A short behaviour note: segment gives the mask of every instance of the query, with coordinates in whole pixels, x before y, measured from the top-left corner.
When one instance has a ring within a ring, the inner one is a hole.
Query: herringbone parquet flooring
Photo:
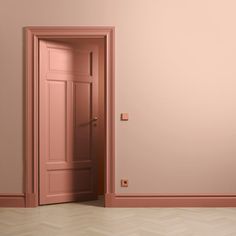
[[[236,236],[236,208],[103,208],[101,200],[92,202],[61,204],[45,206],[30,209],[16,208],[12,209],[8,208],[0,208],[0,236]]]

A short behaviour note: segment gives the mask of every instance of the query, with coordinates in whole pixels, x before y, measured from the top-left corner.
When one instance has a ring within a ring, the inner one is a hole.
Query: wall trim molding
[[[131,194],[127,195],[115,194],[105,194],[106,203],[105,207],[236,207],[236,195],[175,195],[171,196],[165,195],[167,196],[161,195],[139,195]]]
[[[25,33],[24,37],[25,43],[25,56],[24,60],[25,68],[24,75],[25,73],[25,110],[24,114],[25,118],[24,131],[25,169],[24,178],[24,187],[26,207],[35,207],[39,205],[38,196],[39,189],[38,182],[38,169],[39,147],[38,142],[39,129],[38,131],[39,123],[38,116],[39,112],[38,101],[39,97],[38,90],[38,79],[39,75],[38,68],[38,59],[39,39],[52,39],[59,38],[63,39],[68,38],[105,38],[105,48],[106,52],[105,59],[105,118],[106,125],[105,128],[106,132],[105,137],[105,193],[114,193],[115,185],[115,104],[115,28],[108,26],[30,26],[25,28]]]
[[[172,195],[174,196],[162,195],[163,196],[153,194],[149,195],[145,195],[141,194],[140,195],[130,194],[118,194],[106,193],[105,196],[105,207],[236,207],[236,195]],[[10,207],[8,208],[17,207],[26,207],[26,198],[25,194],[19,193],[8,194],[8,192],[0,195],[0,207]],[[35,202],[35,198],[34,194],[30,194],[29,198],[31,207]]]
[[[25,195],[20,193],[13,193],[9,194],[5,193],[4,194],[0,193],[0,207],[25,207]]]

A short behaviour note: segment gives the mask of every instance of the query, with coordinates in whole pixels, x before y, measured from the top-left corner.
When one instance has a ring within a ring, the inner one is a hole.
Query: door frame
[[[68,27],[62,26],[31,26],[25,28],[25,107],[24,127],[25,133],[25,149],[24,180],[25,202],[25,207],[35,207],[39,205],[39,199],[38,195],[39,191],[38,179],[39,147],[39,93],[38,91],[39,87],[39,39],[78,38],[105,38],[105,122],[105,171],[104,175],[105,181],[104,192],[105,198],[105,206],[112,206],[111,196],[115,195],[115,27],[105,27],[99,26],[95,27],[79,26],[72,26]]]

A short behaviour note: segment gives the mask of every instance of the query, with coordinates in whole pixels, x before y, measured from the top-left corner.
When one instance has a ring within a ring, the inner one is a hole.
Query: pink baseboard
[[[1,194],[0,192],[0,207],[25,207],[25,195],[23,194]]]
[[[204,195],[194,196],[156,196],[152,195],[148,196],[134,195],[127,195],[105,194],[106,202],[106,207],[236,207],[236,195],[230,195],[232,196],[226,195],[227,196],[221,195],[208,195],[202,196]]]
[[[37,194],[29,193],[25,193],[25,207],[31,208],[33,207],[37,207],[38,205],[38,199],[36,195]]]

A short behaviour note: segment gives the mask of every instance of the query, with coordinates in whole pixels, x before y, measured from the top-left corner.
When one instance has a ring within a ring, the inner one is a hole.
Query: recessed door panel
[[[74,160],[90,160],[91,158],[90,146],[91,144],[91,135],[93,122],[92,117],[92,105],[91,107],[92,101],[91,102],[92,96],[92,84],[90,83],[75,83],[74,86],[74,115],[75,115],[74,119],[75,125],[74,123],[75,128],[74,143],[75,143],[74,148],[75,146],[74,153]]]
[[[66,194],[70,193],[71,194],[75,192],[82,192],[91,193],[92,191],[92,179],[91,168],[86,168],[88,169],[69,170],[71,169],[61,170],[53,170],[48,172],[48,177],[49,181],[48,182],[48,186],[49,194],[59,194],[63,193]],[[79,179],[81,180],[82,179],[84,181],[78,181]]]
[[[67,117],[66,110],[66,82],[59,82],[56,81],[52,82],[47,82],[47,88],[48,92],[47,97],[48,110],[47,115],[47,144],[48,157],[47,161],[66,161],[66,115]]]

